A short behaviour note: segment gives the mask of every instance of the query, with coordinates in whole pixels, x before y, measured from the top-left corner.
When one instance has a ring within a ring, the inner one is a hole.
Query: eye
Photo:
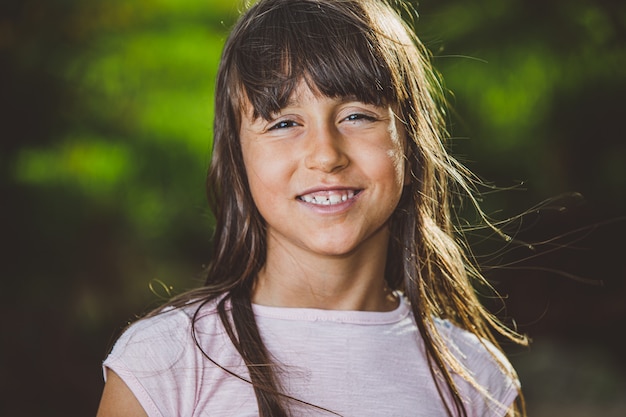
[[[289,128],[298,126],[298,123],[294,121],[290,120],[282,120],[272,125],[268,130],[276,130]]]
[[[351,114],[344,119],[344,120],[349,122],[366,121],[375,121],[378,119],[375,117],[367,114],[359,113],[353,113],[355,114]]]

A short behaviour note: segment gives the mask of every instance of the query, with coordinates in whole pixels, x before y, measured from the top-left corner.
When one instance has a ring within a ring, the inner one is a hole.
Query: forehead
[[[360,96],[356,94],[350,93],[341,94],[335,93],[328,94],[323,92],[309,80],[303,79],[299,80],[286,98],[278,103],[276,101],[274,107],[265,112],[257,108],[254,101],[250,99],[244,90],[239,99],[239,112],[242,117],[253,121],[260,119],[270,120],[274,116],[282,110],[286,108],[303,106],[304,104],[319,100],[332,100],[338,103],[351,102],[360,102],[381,107],[387,107],[387,98],[378,95],[375,99],[365,96]]]
[[[379,106],[382,104],[376,103],[369,103],[361,99],[354,94],[340,95],[336,94],[332,95],[323,94],[316,86],[311,87],[305,80],[300,80],[297,85],[292,91],[290,95],[281,107],[269,114],[267,118],[255,110],[252,102],[245,96],[241,103],[241,116],[252,121],[260,119],[268,119],[281,110],[287,108],[303,106],[314,101],[323,100],[331,100],[337,103],[353,102],[358,101]]]

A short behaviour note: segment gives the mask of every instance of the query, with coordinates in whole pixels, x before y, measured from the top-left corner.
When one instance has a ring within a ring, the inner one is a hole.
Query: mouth
[[[343,190],[326,190],[313,192],[297,196],[297,199],[307,203],[316,205],[327,206],[337,205],[352,199],[359,194],[363,190],[357,189],[345,189]]]

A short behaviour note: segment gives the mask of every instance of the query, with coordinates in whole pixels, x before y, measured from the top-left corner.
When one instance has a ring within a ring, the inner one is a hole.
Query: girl
[[[441,91],[423,48],[396,11],[382,0],[260,0],[239,19],[225,45],[217,79],[213,153],[207,188],[216,218],[213,255],[205,286],[181,296],[127,328],[104,363],[106,382],[98,416],[307,416],[311,415],[374,416],[493,416],[518,415],[519,382],[495,341],[493,331],[523,344],[525,339],[506,329],[479,304],[470,281],[481,278],[469,265],[451,225],[449,185],[469,191],[462,168],[446,153],[443,144],[445,129],[440,102]]]

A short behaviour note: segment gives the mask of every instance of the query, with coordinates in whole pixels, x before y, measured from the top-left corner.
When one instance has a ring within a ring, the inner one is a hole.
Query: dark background
[[[94,416],[103,384],[100,364],[121,328],[139,314],[159,304],[169,291],[180,292],[198,285],[210,243],[211,217],[204,201],[203,182],[210,151],[213,83],[221,46],[236,15],[237,5],[213,0],[90,0],[1,0],[0,5],[0,228],[0,329],[0,416]],[[467,233],[486,275],[505,298],[506,308],[490,299],[484,301],[534,340],[529,349],[505,346],[521,377],[531,416],[626,416],[626,347],[622,337],[626,327],[626,220],[626,147],[624,131],[626,82],[626,2],[602,0],[422,0],[416,29],[433,53],[436,67],[442,72],[453,109],[450,114],[453,153],[493,187],[484,187],[483,209],[514,238],[509,243],[482,230]]]

